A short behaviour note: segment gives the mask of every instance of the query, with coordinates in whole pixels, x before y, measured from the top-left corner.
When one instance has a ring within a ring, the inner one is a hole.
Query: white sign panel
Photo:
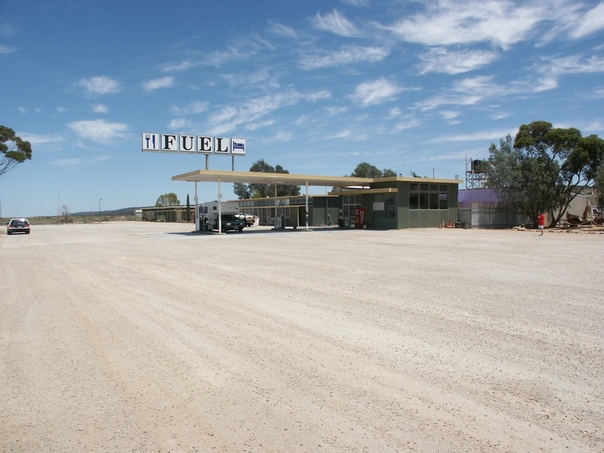
[[[170,152],[178,152],[178,136],[174,134],[161,134],[161,151]]]
[[[246,141],[245,139],[233,138],[231,142],[231,149],[232,147],[231,153],[234,155],[245,155],[246,153]]]
[[[199,136],[197,137],[198,141],[198,146],[197,148],[199,153],[208,154],[213,154],[214,150],[213,144],[214,142],[212,138],[212,137]]]
[[[215,137],[179,134],[142,133],[142,151],[165,152],[192,153],[211,154],[234,155],[246,155],[246,140],[238,138]]]
[[[179,152],[196,153],[197,151],[197,137],[190,135],[180,135],[179,146]]]
[[[231,139],[229,138],[216,137],[214,140],[214,153],[217,154],[231,154]]]
[[[160,134],[154,133],[142,133],[142,151],[160,151]]]

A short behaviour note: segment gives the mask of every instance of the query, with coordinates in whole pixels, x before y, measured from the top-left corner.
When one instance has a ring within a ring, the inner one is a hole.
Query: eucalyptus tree
[[[32,155],[32,148],[30,142],[22,140],[20,137],[15,134],[14,130],[8,127],[0,125],[0,152],[2,155],[0,159],[0,176],[1,176],[12,169],[17,165],[31,159]]]
[[[487,171],[489,178],[489,186],[495,189],[504,203],[529,217],[535,223],[540,212],[549,212],[551,221],[549,226],[555,226],[565,214],[571,202],[580,192],[581,188],[594,185],[596,178],[604,160],[604,141],[594,134],[584,138],[577,128],[554,128],[550,122],[536,121],[521,126],[513,141],[510,135],[500,141],[499,147],[492,143],[489,150],[489,165]]]

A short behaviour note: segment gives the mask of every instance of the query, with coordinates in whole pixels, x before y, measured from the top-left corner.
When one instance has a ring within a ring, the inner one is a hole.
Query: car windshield
[[[24,220],[14,220],[11,222],[11,226],[28,226],[28,222]]]

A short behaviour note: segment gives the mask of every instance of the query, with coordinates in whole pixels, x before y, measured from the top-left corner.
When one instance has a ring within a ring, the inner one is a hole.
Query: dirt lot
[[[0,236],[0,452],[148,452],[311,452],[362,451],[375,452],[544,451],[603,452],[604,442],[604,234],[570,234],[468,230],[337,231],[277,232],[255,227],[237,235],[190,235],[190,225],[125,222],[96,225],[34,226],[31,235]]]

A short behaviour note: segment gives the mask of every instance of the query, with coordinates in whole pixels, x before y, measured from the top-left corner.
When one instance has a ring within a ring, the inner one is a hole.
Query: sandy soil
[[[351,451],[384,452],[529,452],[544,451],[603,452],[604,444],[604,235],[495,231],[432,229],[389,231],[356,231],[272,232],[260,227],[225,235],[190,235],[191,225],[132,222],[95,225],[35,226],[31,235],[0,236],[0,452],[166,452],[328,452]]]

